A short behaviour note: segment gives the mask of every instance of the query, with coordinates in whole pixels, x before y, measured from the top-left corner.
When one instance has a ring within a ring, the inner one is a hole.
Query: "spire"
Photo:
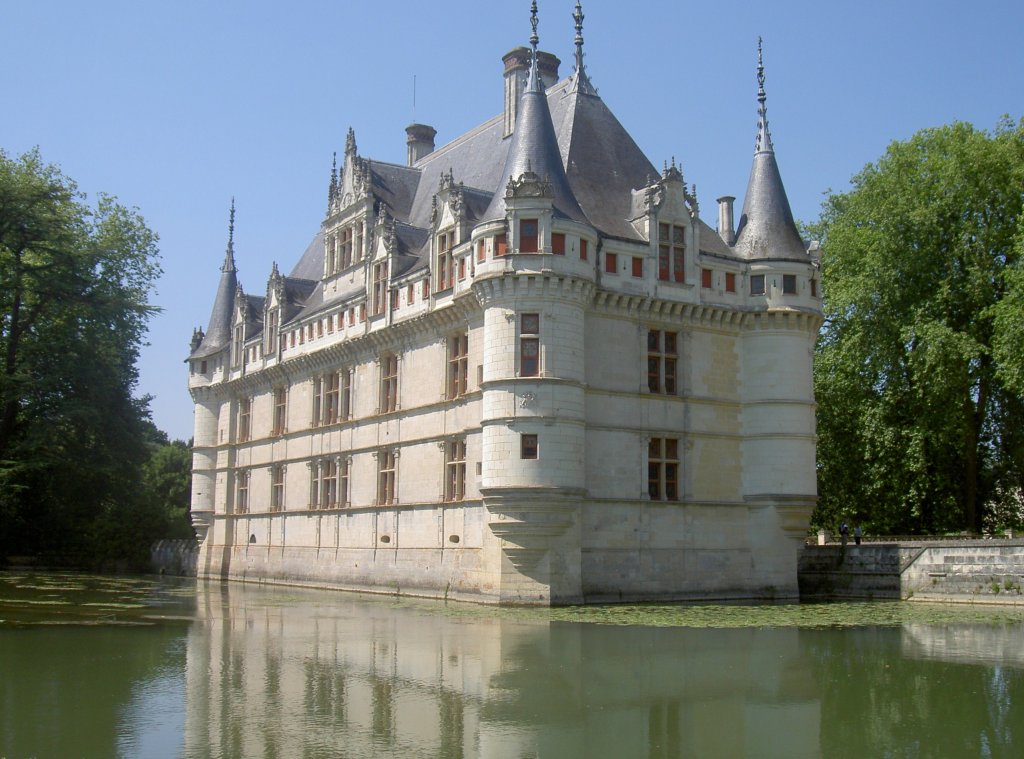
[[[337,196],[338,190],[337,162],[336,157],[336,151],[332,155],[332,166],[329,185],[328,198],[328,213],[333,206]]]
[[[807,253],[796,227],[778,166],[767,124],[764,84],[764,72],[761,43],[759,38],[757,75],[758,85],[758,133],[751,172],[736,235],[735,250],[744,257],[750,259],[806,259]]]
[[[575,41],[575,68],[571,92],[581,92],[586,94],[597,95],[596,91],[590,82],[585,70],[583,47],[584,39],[582,34],[584,17],[581,4],[577,1],[573,15],[576,30]]]
[[[346,139],[345,153],[346,159],[357,154],[357,149],[354,130],[352,127],[349,127]]]
[[[765,79],[762,52],[762,39],[759,35],[758,42],[758,63],[757,70],[758,92],[757,99],[759,104],[758,111],[758,132],[755,145],[755,152],[764,151],[773,151],[773,147],[767,119],[766,102],[766,93],[764,87]]]
[[[222,272],[208,326],[200,344],[193,350],[192,357],[202,357],[214,354],[230,343],[231,326],[236,292],[238,287],[233,245],[235,214],[234,198],[232,198],[229,219],[229,233],[225,259],[221,268]]]
[[[503,173],[491,202],[481,220],[489,221],[504,218],[507,210],[505,201],[508,190],[526,175],[530,180],[542,184],[553,199],[553,207],[565,216],[581,222],[586,221],[567,179],[544,88],[538,69],[537,2],[533,0],[531,7],[531,60],[528,84],[519,101],[517,118]]]

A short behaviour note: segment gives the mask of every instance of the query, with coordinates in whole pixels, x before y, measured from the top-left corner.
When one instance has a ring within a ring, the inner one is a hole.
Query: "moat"
[[[891,603],[760,606],[632,606],[515,610],[310,590],[173,580],[0,572],[0,757],[378,757],[838,757],[1019,757],[1024,747],[1024,608]]]

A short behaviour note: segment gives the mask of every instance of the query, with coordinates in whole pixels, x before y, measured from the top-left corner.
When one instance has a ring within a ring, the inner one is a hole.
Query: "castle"
[[[737,221],[731,196],[718,199],[717,231],[700,219],[697,195],[674,163],[657,172],[598,95],[583,66],[582,9],[577,2],[575,70],[560,80],[556,56],[538,50],[536,2],[530,43],[504,55],[504,112],[435,150],[435,129],[418,123],[407,127],[407,166],[362,157],[350,128],[340,169],[331,169],[327,211],[319,232],[288,276],[273,268],[263,295],[248,295],[237,281],[232,228],[207,331],[196,330],[188,360],[195,411],[192,517],[200,543],[199,576],[441,597],[492,603],[547,605],[629,600],[796,597],[796,561],[816,499],[812,349],[821,322],[820,277],[815,256],[798,235],[779,172],[767,120],[763,67],[758,59],[758,127],[749,186]]]

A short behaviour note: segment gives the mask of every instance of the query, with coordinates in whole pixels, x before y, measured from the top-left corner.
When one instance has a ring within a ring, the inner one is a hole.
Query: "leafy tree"
[[[151,525],[133,517],[143,494],[140,473],[148,451],[143,445],[148,401],[132,397],[137,383],[136,362],[152,309],[147,300],[159,271],[155,237],[138,214],[102,194],[91,207],[73,183],[54,166],[44,164],[37,150],[13,159],[0,150],[0,554],[34,554],[75,563],[134,562],[149,546],[137,546]]]
[[[163,440],[150,446],[150,455],[143,467],[143,478],[146,501],[160,514],[164,524],[161,533],[161,537],[183,539],[195,539],[195,534],[190,521],[192,445],[179,440],[169,441],[163,435]]]
[[[1020,256],[1024,195],[1024,127],[1005,120],[991,134],[963,123],[919,132],[908,141],[892,143],[883,157],[854,177],[852,191],[828,197],[817,230],[822,236],[825,323],[816,354],[815,385],[819,407],[819,506],[814,522],[831,526],[843,518],[864,521],[871,530],[890,533],[980,530],[996,499],[1019,490],[1024,478],[1022,328]]]

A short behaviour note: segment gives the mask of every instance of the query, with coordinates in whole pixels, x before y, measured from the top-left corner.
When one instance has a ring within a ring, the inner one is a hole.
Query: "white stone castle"
[[[231,232],[208,330],[193,337],[189,386],[195,405],[192,517],[200,542],[199,575],[500,603],[545,605],[632,600],[795,597],[797,554],[816,500],[812,348],[821,322],[819,270],[796,229],[778,169],[766,117],[763,67],[758,60],[759,125],[747,195],[736,225],[732,197],[719,198],[717,232],[700,219],[696,192],[674,164],[657,172],[597,94],[583,67],[582,10],[576,5],[576,68],[560,81],[557,57],[538,51],[536,3],[531,44],[504,55],[504,112],[435,150],[433,127],[409,126],[407,166],[363,158],[350,129],[340,172],[332,169],[326,214],[319,232],[288,277],[273,268],[263,296],[246,295],[237,279]]]

